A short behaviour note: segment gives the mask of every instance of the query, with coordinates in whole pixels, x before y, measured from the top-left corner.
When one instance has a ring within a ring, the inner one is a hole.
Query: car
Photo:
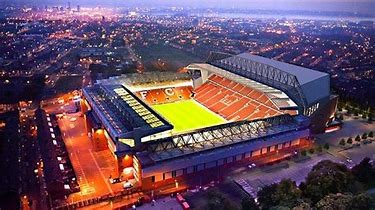
[[[122,180],[118,177],[116,178],[110,178],[110,183],[113,184],[120,183],[121,181]]]
[[[352,163],[354,161],[352,159],[348,159],[346,160],[348,163]]]
[[[256,164],[254,163],[252,163],[248,165],[248,168],[251,169],[256,167]]]
[[[133,184],[129,182],[125,182],[123,185],[124,190],[125,189],[129,189],[133,187]]]
[[[367,139],[363,141],[363,144],[369,144],[373,142],[371,140],[367,140]]]

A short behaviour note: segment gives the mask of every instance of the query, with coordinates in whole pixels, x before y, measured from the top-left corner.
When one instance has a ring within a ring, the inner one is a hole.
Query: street
[[[84,119],[78,114],[70,114],[59,120],[59,125],[64,136],[64,140],[66,144],[74,170],[76,174],[81,191],[70,195],[68,199],[69,202],[73,202],[79,200],[87,199],[104,195],[122,190],[122,184],[110,184],[108,180],[109,176],[115,172],[115,159],[109,150],[97,152],[93,151],[90,140],[85,131],[85,126]],[[73,122],[72,119],[76,119]]]

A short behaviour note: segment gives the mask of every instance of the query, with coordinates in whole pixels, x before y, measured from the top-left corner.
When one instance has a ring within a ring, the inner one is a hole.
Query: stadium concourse
[[[192,64],[186,67],[186,73],[163,72],[146,72],[142,74],[128,74],[98,81],[93,85],[84,88],[81,107],[85,115],[87,131],[96,150],[110,150],[117,160],[118,175],[133,181],[138,186],[145,190],[181,182],[187,183],[191,179],[195,179],[195,175],[216,170],[225,170],[232,166],[279,154],[286,158],[289,152],[310,145],[310,132],[322,132],[329,124],[335,110],[337,98],[330,95],[328,74],[264,58],[246,53],[234,56],[220,53],[213,53],[205,64]]]

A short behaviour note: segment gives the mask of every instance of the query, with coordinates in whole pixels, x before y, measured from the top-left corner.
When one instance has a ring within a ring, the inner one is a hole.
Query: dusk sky
[[[0,2],[21,2],[31,4],[65,4],[69,1],[73,4],[96,6],[94,5],[110,6],[181,6],[202,7],[207,8],[211,7],[234,8],[264,9],[287,10],[304,10],[327,11],[340,11],[355,12],[371,14],[375,14],[375,0],[183,0],[185,1],[179,0],[0,0]]]

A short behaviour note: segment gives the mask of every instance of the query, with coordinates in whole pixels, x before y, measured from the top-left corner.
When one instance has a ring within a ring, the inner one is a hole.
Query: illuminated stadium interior
[[[117,78],[117,82],[121,84],[128,89],[133,91],[134,95],[140,99],[169,122],[174,127],[170,134],[172,135],[179,134],[203,128],[236,121],[261,119],[280,115],[285,113],[296,114],[295,110],[282,111],[278,106],[281,102],[276,103],[268,97],[272,93],[274,97],[277,94],[282,95],[281,91],[265,86],[246,85],[238,81],[233,80],[217,74],[211,74],[205,82],[198,87],[194,88],[191,77],[186,73],[170,73],[164,78],[162,73],[158,74],[152,73],[145,73],[146,77],[137,82],[133,79],[133,75],[129,75]],[[284,106],[289,106],[288,101],[285,102]],[[107,84],[109,81],[101,83]],[[268,91],[267,94],[262,91]]]
[[[191,100],[187,100],[157,105],[152,106],[153,110],[154,109],[168,120],[174,127],[172,134],[178,134],[193,130],[225,123],[226,120],[205,107],[198,103],[194,100],[190,99]]]

